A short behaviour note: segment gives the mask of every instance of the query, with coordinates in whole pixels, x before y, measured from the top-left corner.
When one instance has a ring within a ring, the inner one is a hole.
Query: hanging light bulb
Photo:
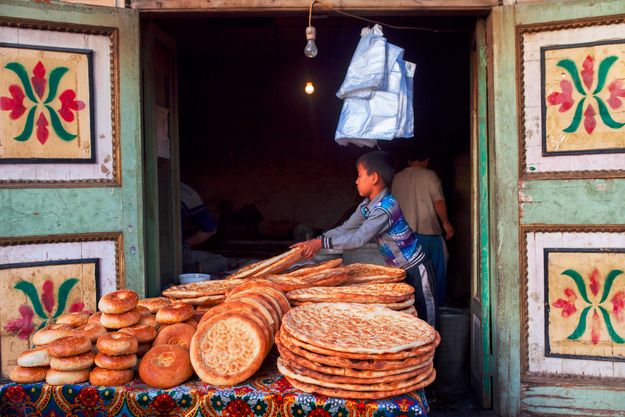
[[[305,93],[309,95],[311,95],[313,94],[315,90],[314,86],[312,82],[307,82],[305,88]]]
[[[318,50],[315,43],[316,35],[316,29],[312,26],[308,26],[305,31],[306,35],[307,42],[304,51],[305,56],[310,58],[314,58],[317,54]]]

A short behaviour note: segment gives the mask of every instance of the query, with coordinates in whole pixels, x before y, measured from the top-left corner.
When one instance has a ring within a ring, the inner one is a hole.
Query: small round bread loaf
[[[148,385],[156,388],[167,389],[181,384],[193,375],[193,369],[190,360],[188,350],[178,345],[164,345],[155,346],[146,353],[142,359],[139,366],[139,374],[142,380]]]
[[[49,345],[47,347],[48,354],[52,357],[61,358],[72,356],[80,355],[87,352],[90,352],[92,348],[92,342],[85,336],[68,336],[57,339]]]
[[[106,369],[115,370],[119,370],[132,369],[137,363],[137,355],[133,354],[113,356],[100,353],[95,354],[95,362],[96,366]]]
[[[146,325],[140,324],[128,327],[119,330],[119,332],[126,333],[135,336],[137,339],[138,343],[145,343],[153,341],[156,337],[157,333],[154,327]]]
[[[103,313],[100,319],[101,324],[105,327],[111,329],[119,329],[131,326],[136,324],[141,320],[141,315],[139,311],[135,309],[131,309],[133,310],[118,314],[111,314]]]
[[[133,354],[137,352],[138,346],[137,340],[134,336],[124,333],[114,332],[116,333],[108,333],[100,337],[97,341],[97,346],[98,352],[113,356]]]
[[[102,317],[102,313],[103,312],[99,311],[90,316],[88,320],[88,323],[94,323],[101,324],[100,321],[101,315]]]
[[[91,343],[95,343],[99,337],[107,333],[107,331],[105,327],[98,323],[88,323],[84,325],[77,328],[73,330],[72,335],[80,335],[85,336],[90,339]]]
[[[120,386],[129,383],[134,377],[134,369],[120,370],[113,370],[96,367],[91,372],[88,379],[91,384],[97,386]]]
[[[141,300],[137,304],[145,307],[149,309],[151,313],[155,313],[161,308],[167,305],[171,304],[171,302],[168,298],[164,297],[155,297],[151,298],[148,298]]]
[[[189,324],[190,325],[195,329],[197,329],[198,323],[195,319],[192,318],[184,322],[185,324]]]
[[[163,344],[178,345],[183,347],[189,349],[193,335],[195,334],[195,328],[188,324],[184,323],[178,323],[166,326],[160,330],[153,343],[153,346],[157,346]]]
[[[152,343],[141,343],[138,345],[137,356],[139,358],[144,356],[147,351],[149,351],[152,346]]]
[[[90,316],[89,314],[81,312],[75,312],[73,313],[66,313],[61,315],[57,318],[56,323],[64,324],[68,324],[74,328],[76,328],[87,324]]]
[[[79,355],[67,357],[59,357],[61,358],[52,357],[50,363],[50,368],[55,370],[62,371],[76,371],[90,368],[94,363],[95,354],[92,351]]]
[[[27,350],[22,352],[19,356],[17,360],[18,365],[24,367],[46,367],[50,365],[50,357],[47,351],[47,346],[42,346]]]
[[[119,314],[127,312],[134,309],[137,305],[138,301],[138,296],[136,292],[129,290],[118,290],[105,295],[101,298],[98,304],[98,307],[100,311],[106,314]]]
[[[160,325],[159,324],[156,320],[156,316],[153,314],[148,315],[150,316],[142,316],[138,324],[146,325],[156,328],[154,329],[158,329]]]
[[[18,365],[10,372],[9,377],[13,382],[24,384],[29,383],[33,383],[45,380],[49,367],[23,367]]]
[[[134,308],[140,313],[142,317],[145,316],[150,315],[152,314],[150,310],[146,307],[141,305],[138,305]]]
[[[192,306],[185,303],[177,302],[167,306],[162,307],[156,314],[156,322],[163,324],[171,324],[184,322],[190,319],[194,316],[194,310]]]
[[[71,335],[72,327],[67,324],[51,324],[37,331],[33,336],[32,340],[35,345],[40,346],[46,345],[50,343],[59,338]]]
[[[50,385],[57,385],[76,384],[84,382],[89,380],[90,368],[76,371],[60,371],[52,369],[49,370],[46,375],[46,382]]]

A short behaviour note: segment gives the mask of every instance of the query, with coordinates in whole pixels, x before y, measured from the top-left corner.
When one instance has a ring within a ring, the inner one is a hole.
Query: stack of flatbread
[[[436,373],[433,367],[434,351],[441,339],[437,332],[425,322],[411,315],[375,305],[348,303],[318,303],[293,308],[283,317],[282,327],[275,341],[279,350],[278,369],[294,387],[303,391],[336,397],[359,399],[379,399],[403,394],[427,386],[434,381]]]
[[[378,283],[398,282],[404,280],[406,276],[406,271],[400,268],[376,265],[371,264],[355,263],[347,266],[349,278],[341,285],[354,285]]]
[[[349,278],[348,269],[340,266],[342,262],[341,258],[314,265],[309,267],[305,267],[289,273],[264,275],[264,278],[276,284],[284,292],[300,289],[320,286],[329,287],[340,285]]]
[[[292,306],[298,306],[312,303],[331,302],[339,302],[369,304],[377,304],[391,309],[416,315],[416,310],[414,306],[414,289],[410,284],[396,282],[398,283],[365,284],[354,286],[328,287],[316,287],[292,290],[287,293],[287,297]]]
[[[175,286],[169,288],[162,292],[162,295],[168,298],[173,302],[182,302],[196,306],[214,306],[223,302],[226,297],[226,293],[244,282],[244,280],[234,280],[223,280],[205,281],[194,283]]]
[[[254,263],[241,268],[230,275],[227,279],[248,279],[269,274],[278,274],[286,270],[303,258],[302,251],[304,250],[300,247],[297,247],[279,255],[266,260]]]
[[[268,280],[249,280],[229,291],[227,298],[223,303],[207,311],[202,318],[192,339],[190,348],[191,362],[196,373],[205,382],[216,385],[232,385],[245,381],[257,371],[273,345],[275,336],[279,329],[282,317],[289,311],[290,305],[284,293]]]

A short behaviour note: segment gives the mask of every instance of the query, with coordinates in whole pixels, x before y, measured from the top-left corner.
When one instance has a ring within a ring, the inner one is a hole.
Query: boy
[[[406,269],[407,275],[407,282],[415,288],[415,304],[419,317],[434,327],[436,310],[434,296],[433,275],[425,265],[426,257],[414,233],[409,227],[396,200],[389,192],[395,172],[393,160],[388,152],[376,151],[361,156],[356,163],[358,174],[356,185],[360,196],[365,198],[352,216],[340,226],[324,233],[320,237],[292,245],[304,247],[303,255],[309,259],[322,248],[333,249],[351,249],[360,247],[375,238],[386,263],[390,266]]]

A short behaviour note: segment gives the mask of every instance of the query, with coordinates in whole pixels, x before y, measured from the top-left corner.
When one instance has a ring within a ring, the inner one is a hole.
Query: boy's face
[[[358,176],[355,182],[360,196],[363,197],[368,197],[373,190],[374,186],[378,180],[378,174],[374,172],[370,174],[367,173],[367,170],[363,164],[358,164],[357,168]]]

